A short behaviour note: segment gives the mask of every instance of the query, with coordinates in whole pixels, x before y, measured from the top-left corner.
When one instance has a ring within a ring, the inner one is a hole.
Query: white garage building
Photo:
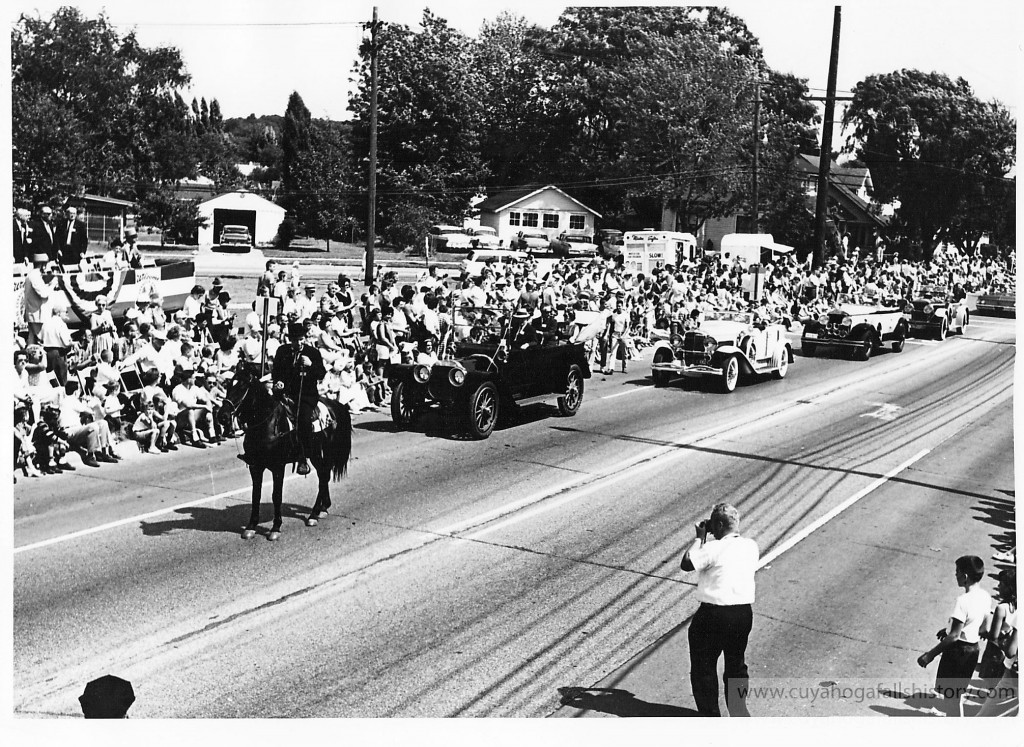
[[[203,245],[212,245],[218,243],[221,231],[225,225],[240,225],[248,227],[257,246],[272,244],[286,213],[284,208],[256,194],[243,190],[221,194],[199,204],[199,213],[207,219],[207,226],[198,230],[198,244]]]

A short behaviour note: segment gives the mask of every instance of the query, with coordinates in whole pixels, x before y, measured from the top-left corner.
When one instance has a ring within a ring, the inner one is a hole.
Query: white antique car
[[[768,322],[753,312],[727,311],[708,311],[702,320],[675,318],[670,323],[669,340],[656,342],[653,356],[652,377],[656,386],[666,385],[675,375],[690,378],[713,378],[723,392],[733,392],[741,376],[756,377],[769,374],[778,379],[784,378],[793,359],[793,351],[785,335],[785,326]]]
[[[813,357],[819,348],[829,346],[839,347],[850,352],[859,360],[865,361],[886,342],[891,342],[893,352],[902,352],[909,332],[909,326],[900,300],[880,300],[874,297],[840,294],[835,305],[827,312],[804,321],[804,329],[802,337],[802,353],[808,357]]]
[[[956,300],[947,286],[935,285],[924,286],[912,301],[905,302],[904,313],[909,316],[910,333],[916,336],[931,336],[943,341],[949,332],[955,331],[961,335],[969,322],[970,313],[964,301]]]

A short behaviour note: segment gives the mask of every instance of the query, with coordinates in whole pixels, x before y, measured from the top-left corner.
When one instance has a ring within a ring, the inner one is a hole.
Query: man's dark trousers
[[[752,608],[750,604],[720,606],[702,603],[692,619],[688,633],[691,669],[690,675],[692,691],[699,713],[710,716],[720,716],[717,677],[717,659],[724,653],[725,658],[724,681],[727,707],[731,716],[748,716],[746,705],[746,692],[748,681],[748,672],[745,660],[745,651],[752,626]]]

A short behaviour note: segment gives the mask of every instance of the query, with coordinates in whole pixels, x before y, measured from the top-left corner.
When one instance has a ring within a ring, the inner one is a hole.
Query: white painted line
[[[600,398],[601,400],[605,400],[628,395],[644,391],[650,387],[636,387],[636,388],[628,390],[615,394],[605,396]]]
[[[936,346],[940,343],[937,341],[930,341],[920,340],[909,339],[905,340],[906,344],[926,346]]]
[[[241,488],[200,499],[193,500],[165,508],[115,521],[30,544],[14,548],[12,553],[16,554],[61,543],[117,527],[138,522],[173,512],[183,508],[200,506],[242,493],[251,492],[251,486]],[[294,479],[300,475],[294,475],[283,478],[287,481]]]
[[[767,565],[818,529],[864,497],[883,485],[897,475],[928,454],[931,450],[925,449],[915,455],[905,462],[871,483],[867,486],[806,527],[762,558],[758,566],[758,570]]]

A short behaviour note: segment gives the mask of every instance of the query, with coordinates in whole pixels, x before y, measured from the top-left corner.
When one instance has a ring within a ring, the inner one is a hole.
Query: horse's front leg
[[[254,537],[259,523],[263,468],[253,465],[249,465],[249,471],[251,476],[252,484],[251,512],[249,522],[241,535],[242,538],[247,540]]]
[[[280,536],[282,521],[283,485],[285,467],[281,465],[271,468],[273,482],[272,497],[274,509],[274,520],[268,536],[268,541],[276,541]]]

